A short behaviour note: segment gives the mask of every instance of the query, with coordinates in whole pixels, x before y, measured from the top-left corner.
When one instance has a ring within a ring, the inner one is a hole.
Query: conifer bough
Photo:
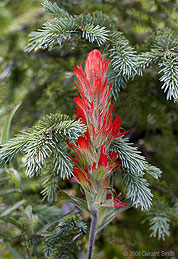
[[[26,48],[27,53],[33,50],[37,51],[40,49],[51,49],[57,45],[62,46],[68,41],[78,43],[86,41],[90,44],[97,43],[98,47],[106,46],[109,51],[109,55],[111,58],[112,69],[108,74],[108,81],[113,83],[112,94],[116,100],[119,95],[120,89],[126,87],[126,84],[129,79],[133,79],[137,75],[142,76],[145,68],[151,67],[152,65],[156,64],[161,75],[160,80],[163,83],[161,87],[167,93],[166,98],[168,100],[178,101],[178,39],[177,34],[168,28],[156,32],[156,34],[152,36],[147,52],[138,53],[130,44],[128,40],[124,37],[123,33],[119,32],[115,30],[116,26],[114,20],[110,18],[101,12],[95,12],[91,14],[71,15],[56,4],[46,0],[43,4],[44,10],[53,17],[48,22],[44,22],[42,28],[35,32],[30,33],[29,43]]]

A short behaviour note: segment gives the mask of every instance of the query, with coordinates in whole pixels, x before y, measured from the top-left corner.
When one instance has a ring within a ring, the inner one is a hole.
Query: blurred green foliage
[[[22,102],[12,121],[11,136],[13,136],[20,130],[34,125],[36,121],[44,115],[51,113],[64,113],[72,117],[75,109],[73,97],[77,94],[72,82],[76,79],[73,72],[73,67],[83,63],[88,52],[97,47],[96,44],[81,43],[72,48],[69,41],[63,48],[59,46],[50,51],[46,50],[25,54],[24,49],[28,41],[28,34],[41,26],[42,22],[48,19],[48,15],[42,11],[41,0],[22,1],[6,0],[0,2],[0,126],[2,130],[7,114],[17,103]],[[145,69],[143,77],[137,77],[132,81],[128,81],[126,89],[122,89],[116,104],[115,112],[120,115],[123,129],[130,129],[129,138],[142,152],[149,162],[160,168],[163,172],[162,179],[156,182],[150,178],[151,187],[154,192],[155,202],[161,201],[166,203],[170,214],[177,201],[177,155],[178,151],[177,136],[178,132],[177,123],[178,106],[171,101],[167,101],[165,95],[161,89],[161,85],[157,71],[157,66]],[[0,214],[16,204],[18,208],[9,212],[17,222],[10,223],[9,218],[1,217],[0,238],[0,258],[25,258],[44,258],[42,245],[37,246],[33,244],[38,243],[38,239],[31,244],[28,238],[30,227],[22,230],[17,227],[20,219],[20,226],[30,225],[28,216],[24,213],[24,209],[32,205],[32,218],[35,230],[37,231],[50,221],[64,214],[60,207],[63,202],[59,200],[53,204],[42,201],[41,190],[42,177],[27,179],[24,170],[21,166],[21,157],[17,157],[7,169],[0,169]],[[131,44],[140,52],[147,50],[151,36],[156,30],[168,27],[178,33],[178,2],[173,0],[166,1],[156,0],[135,0],[131,1],[123,0],[99,0],[95,1],[85,0],[68,0],[56,1],[59,5],[71,14],[85,14],[98,10],[113,18],[117,30],[122,31]],[[176,251],[178,241],[177,228],[177,215],[171,215],[172,220],[170,234],[165,241],[159,241],[155,238],[149,238],[150,231],[148,223],[140,224],[147,216],[135,209],[131,209],[120,216],[97,236],[94,258],[128,258],[123,255],[124,251],[141,251]],[[64,189],[72,188],[69,184],[58,179],[58,185]],[[82,247],[86,246],[85,236],[83,241],[79,240],[77,251],[82,253]],[[46,206],[45,214],[41,215],[41,206]],[[116,182],[116,188],[119,188],[120,182],[119,176]],[[78,187],[74,187],[74,192],[79,192]],[[163,258],[170,258],[168,255]]]

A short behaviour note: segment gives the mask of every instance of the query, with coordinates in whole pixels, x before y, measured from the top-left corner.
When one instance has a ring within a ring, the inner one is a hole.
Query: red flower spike
[[[67,142],[70,148],[74,150],[76,157],[76,159],[70,157],[80,168],[84,168],[84,171],[74,167],[73,172],[76,178],[83,188],[90,192],[94,192],[90,187],[93,185],[96,190],[103,190],[99,195],[104,196],[99,198],[99,204],[108,207],[112,208],[124,206],[128,204],[119,201],[119,196],[113,198],[112,193],[107,194],[109,186],[109,175],[122,164],[118,157],[118,152],[112,151],[106,153],[112,140],[120,137],[127,133],[128,131],[120,133],[121,121],[119,115],[113,120],[112,114],[115,104],[111,105],[111,100],[110,93],[112,88],[112,84],[111,82],[108,88],[106,74],[109,62],[108,60],[103,60],[99,50],[93,50],[88,55],[85,64],[85,73],[81,66],[74,68],[74,71],[77,77],[79,84],[77,85],[74,83],[80,95],[80,96],[74,98],[77,105],[76,112],[80,121],[85,124],[87,130],[83,136],[80,136],[76,142],[76,146]],[[104,197],[106,197],[106,201],[104,202]],[[92,183],[91,185],[90,179],[92,179]],[[97,151],[100,147],[100,152]]]
[[[87,122],[85,116],[85,114],[81,108],[79,108],[81,107],[77,105],[77,110],[75,111],[78,116],[79,120],[80,118],[81,120],[85,125]]]

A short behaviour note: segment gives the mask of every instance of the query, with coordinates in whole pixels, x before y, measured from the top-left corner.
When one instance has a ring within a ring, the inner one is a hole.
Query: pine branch
[[[155,166],[151,165],[147,163],[145,166],[145,171],[144,169],[145,173],[149,174],[156,179],[159,179],[157,178],[161,177],[162,171],[158,168]]]
[[[125,190],[127,190],[128,198],[130,198],[133,203],[134,206],[138,207],[139,204],[141,206],[141,210],[147,210],[151,207],[152,203],[152,199],[153,195],[150,190],[148,181],[144,178],[138,175],[134,174],[133,174],[128,170],[124,169],[122,173],[122,179],[125,184]]]
[[[137,60],[138,64],[137,62],[138,75],[143,76],[143,69],[144,69],[150,66],[151,64],[156,62],[159,58],[157,55],[151,52],[144,52],[146,53],[142,53],[138,55]]]
[[[68,40],[71,39],[72,34],[76,32],[76,26],[72,17],[68,18],[62,18],[58,19],[56,18],[44,23],[42,29],[39,29],[38,32],[33,32],[29,35],[30,39],[28,44],[25,50],[27,52],[29,52],[33,50],[37,51],[39,49],[52,48],[56,42],[60,45],[61,45],[64,40]]]
[[[126,78],[133,78],[137,73],[137,54],[135,50],[130,46],[128,41],[121,35],[120,34],[117,40],[109,51],[110,51],[110,55],[113,68],[113,70],[118,71],[119,71],[118,77],[120,74],[128,77]]]
[[[138,176],[139,174],[140,176],[144,175],[145,166],[147,163],[145,157],[141,156],[141,152],[137,150],[137,148],[133,146],[133,144],[129,142],[127,138],[123,138],[118,141],[113,141],[111,147],[114,150],[118,152],[118,155],[122,162],[122,167],[127,169],[133,174],[135,174],[136,171]]]
[[[113,83],[111,91],[111,95],[113,96],[115,100],[119,97],[119,94],[121,90],[121,88],[124,89],[126,88],[126,84],[128,80],[126,76],[122,75],[119,75],[119,70],[113,71],[115,70],[111,70],[107,75],[108,80],[107,83],[109,86],[111,82]]]
[[[125,189],[127,190],[129,198],[131,199],[133,203],[137,207],[139,203],[140,205],[142,210],[148,210],[151,206],[152,202],[152,198],[153,196],[150,190],[149,185],[146,179],[142,177],[147,173],[151,175],[152,176],[157,179],[157,178],[161,176],[161,172],[160,169],[156,168],[156,167],[149,164],[144,157],[140,154],[141,152],[137,150],[138,149],[132,145],[134,144],[129,143],[127,138],[122,138],[124,139],[120,139],[117,141],[113,141],[111,144],[111,149],[116,151],[118,152],[118,156],[121,160],[122,162],[122,166],[121,166],[123,170],[122,175],[122,179],[125,184]]]
[[[82,38],[86,39],[87,40],[91,43],[94,43],[92,42],[96,41],[99,47],[100,46],[108,39],[108,34],[109,30],[108,32],[105,27],[102,27],[98,25],[94,26],[93,24],[88,24],[84,26],[82,26]]]
[[[122,162],[122,167],[129,170],[132,174],[136,174],[142,176],[146,173],[150,174],[151,175],[156,179],[158,179],[161,175],[162,174],[161,170],[154,166],[149,164],[146,160],[144,156],[142,156],[140,151],[139,151],[136,146],[135,148],[131,142],[130,144],[128,138],[123,138],[112,142],[111,145],[111,149],[117,151],[118,153],[118,155]]]
[[[158,233],[158,238],[161,239],[161,237],[164,241],[165,239],[165,235],[169,236],[170,234],[169,230],[170,224],[169,226],[170,221],[171,220],[166,217],[162,215],[157,215],[159,216],[156,216],[150,219],[150,229],[152,232],[153,233],[149,236],[157,237],[156,236]]]
[[[42,4],[44,9],[43,10],[45,11],[49,14],[55,16],[59,18],[63,17],[64,18],[70,18],[70,17],[69,13],[64,10],[60,8],[59,7],[55,2],[53,3],[50,2],[50,1],[46,1]]]
[[[148,51],[144,53],[138,54],[121,32],[117,32],[113,21],[101,12],[96,12],[92,14],[82,15],[69,15],[69,13],[56,5],[58,4],[47,1],[43,4],[44,10],[55,18],[43,23],[42,29],[40,29],[36,32],[32,32],[30,35],[29,43],[26,49],[27,53],[33,50],[43,49],[47,48],[52,49],[58,43],[61,47],[64,42],[72,41],[79,42],[87,40],[90,44],[96,42],[98,46],[105,45],[107,49],[109,49],[113,70],[108,74],[109,78],[108,82],[113,81],[113,86],[112,93],[115,99],[119,96],[120,89],[126,87],[126,83],[130,78],[133,79],[136,75],[143,76],[143,70],[154,63],[157,63],[161,69],[160,72],[164,75],[159,79],[164,82],[162,88],[164,91],[168,91],[167,95],[167,99],[173,98],[176,103],[178,96],[178,74],[177,69],[178,37],[169,29],[165,29],[150,37]],[[170,57],[166,56],[171,53]]]
[[[178,53],[178,39],[177,34],[176,34],[169,28],[165,28],[163,29],[158,31],[156,35],[153,35],[151,43],[151,52],[157,55],[158,56],[162,56],[167,53],[171,52],[174,53]]]
[[[162,62],[158,64],[161,69],[159,72],[159,73],[163,73],[162,77],[160,79],[163,83],[163,84],[161,88],[164,89],[164,92],[168,91],[167,92],[167,100],[171,99],[173,98],[176,103],[178,100],[178,54],[175,55],[171,54],[167,54],[169,55],[164,55],[163,59],[162,57]]]
[[[44,251],[49,254],[46,255],[51,255],[53,259],[54,258],[58,258],[58,256],[63,254],[67,252],[70,254],[72,247],[72,246],[77,240],[76,236],[80,235],[81,236],[86,233],[87,229],[87,228],[86,224],[82,221],[80,216],[77,214],[73,215],[68,215],[61,218],[54,232],[49,233],[45,239],[45,246]]]
[[[57,194],[56,194],[58,187],[57,180],[57,176],[55,171],[53,171],[53,166],[51,166],[50,170],[45,170],[45,176],[42,182],[43,191],[42,189],[41,194],[43,195],[43,199],[47,199],[48,202],[52,202],[57,200]]]
[[[99,46],[103,44],[108,38],[108,34],[109,30],[106,30],[106,26],[111,27],[111,22],[109,18],[108,18],[100,12],[97,12],[91,15],[90,14],[84,15],[78,15],[73,16],[69,15],[66,11],[58,7],[55,3],[51,3],[50,1],[46,1],[43,6],[45,11],[54,16],[56,16],[56,18],[50,20],[50,21],[43,23],[42,29],[39,29],[38,32],[33,32],[28,36],[30,37],[29,42],[25,50],[29,52],[33,50],[37,51],[39,49],[52,48],[57,42],[60,46],[64,41],[70,40],[74,36],[75,39],[81,40],[81,38],[87,40],[92,43],[96,41]]]
[[[51,204],[51,206],[48,204],[41,204],[43,205],[38,205],[34,207],[33,208],[33,214],[34,214],[38,217],[38,221],[43,225],[49,222],[57,217],[62,216],[62,210],[56,206],[52,206]]]
[[[150,229],[152,232],[150,236],[156,237],[157,234],[158,236],[158,238],[161,239],[165,240],[165,236],[169,236],[170,234],[169,227],[170,229],[170,220],[169,215],[168,213],[170,209],[168,207],[165,203],[161,201],[154,203],[151,209],[147,212],[147,216],[145,220],[142,222],[149,221],[150,227]]]
[[[72,165],[68,156],[67,156],[63,146],[64,146],[63,142],[67,139],[72,140],[76,139],[85,132],[85,128],[80,121],[71,120],[68,116],[59,114],[53,115],[52,114],[44,117],[43,121],[39,121],[37,125],[30,129],[25,130],[15,137],[8,141],[0,151],[0,163],[6,163],[12,159],[16,154],[22,151],[26,154],[25,159],[25,163],[26,171],[27,175],[31,177],[39,174],[41,169],[46,166],[46,162],[49,157],[52,157],[54,160],[54,169],[58,174],[60,170],[61,178],[68,177],[72,174]]]

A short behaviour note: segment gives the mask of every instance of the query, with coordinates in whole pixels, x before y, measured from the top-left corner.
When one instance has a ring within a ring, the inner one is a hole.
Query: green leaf
[[[22,206],[24,204],[25,200],[20,200],[22,201],[17,202],[11,207],[7,209],[2,213],[1,213],[0,217],[2,217],[6,216],[10,214],[15,210]]]
[[[8,168],[7,171],[12,177],[12,179],[15,184],[17,188],[21,188],[21,175],[20,174],[16,169],[12,168]]]
[[[77,206],[76,207],[80,209],[85,212],[88,216],[92,217],[92,213],[89,210],[87,206],[87,204],[85,200],[72,196],[70,196],[64,192],[63,191],[59,191],[61,192],[58,192],[58,197],[64,199],[64,200],[68,200],[70,199],[73,204]]]
[[[2,243],[9,249],[11,253],[14,257],[16,259],[24,259],[24,257],[23,257],[11,246],[7,243],[5,242]]]
[[[58,217],[52,220],[46,224],[35,234],[40,235],[42,235],[40,234],[46,231],[46,230],[52,226],[57,222],[58,222],[61,217]]]
[[[0,178],[0,182],[3,182],[0,184],[4,184],[4,181],[8,182],[6,181],[12,178],[9,176],[5,176],[7,177],[2,177]]]
[[[8,217],[10,218],[3,218],[2,221],[4,221],[6,223],[10,223],[15,226],[21,231],[22,231],[22,227],[21,224],[19,224],[15,219]]]
[[[89,217],[92,217],[92,214],[89,210],[87,206],[87,204],[85,200],[72,196],[70,198],[71,200],[76,206],[77,207],[87,214]]]
[[[106,213],[103,221],[102,224],[97,227],[96,233],[98,233],[103,229],[115,218],[121,213],[126,210],[132,207],[132,203],[131,200],[125,200],[127,201],[123,201],[129,205],[125,207],[120,207],[112,209],[109,209]]]
[[[34,234],[33,224],[32,217],[32,206],[28,205],[30,206],[27,206],[24,210],[24,212],[27,217],[29,221],[32,234]]]
[[[20,103],[16,105],[9,113],[5,122],[1,137],[1,145],[3,145],[8,141],[9,137],[10,127],[12,119],[15,113],[18,109],[20,107],[21,103]]]
[[[59,191],[57,194],[60,199],[69,200],[70,198],[70,196],[66,193],[62,191]]]
[[[16,192],[23,192],[19,189],[14,188],[16,189],[11,189],[0,191],[0,195],[4,195]]]

